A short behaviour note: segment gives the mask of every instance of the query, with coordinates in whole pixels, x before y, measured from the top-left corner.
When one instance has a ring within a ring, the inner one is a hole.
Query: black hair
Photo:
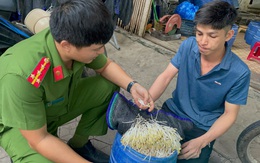
[[[209,25],[214,29],[219,29],[219,30],[230,26],[230,29],[235,22],[237,17],[237,12],[235,8],[227,2],[218,0],[215,1],[213,1],[206,4],[196,12],[195,18],[194,21],[196,25],[200,24],[205,25]]]
[[[109,12],[104,4],[101,0],[62,0],[53,10],[50,17],[50,30],[53,37],[59,44],[63,40],[67,41],[78,48],[88,46],[92,44],[105,44],[109,41],[113,34],[114,28],[114,23]]]

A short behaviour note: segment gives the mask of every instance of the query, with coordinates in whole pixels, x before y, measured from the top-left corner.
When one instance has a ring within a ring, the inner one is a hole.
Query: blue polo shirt
[[[181,117],[190,119],[198,127],[207,131],[217,119],[223,114],[225,101],[233,104],[242,105],[246,105],[250,79],[250,71],[247,65],[236,55],[231,51],[230,47],[226,46],[226,53],[221,63],[214,67],[211,71],[204,75],[201,75],[200,53],[198,47],[195,37],[191,37],[184,41],[183,41],[176,55],[172,58],[171,62],[178,70],[178,77],[176,88],[172,93],[172,97],[165,102],[173,112]]]

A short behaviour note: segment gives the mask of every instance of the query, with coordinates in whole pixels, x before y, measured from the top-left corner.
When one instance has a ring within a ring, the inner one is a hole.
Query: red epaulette
[[[36,66],[35,68],[27,79],[27,81],[31,83],[31,84],[37,88],[39,87],[45,76],[50,66],[50,63],[49,58],[45,57],[43,57]]]

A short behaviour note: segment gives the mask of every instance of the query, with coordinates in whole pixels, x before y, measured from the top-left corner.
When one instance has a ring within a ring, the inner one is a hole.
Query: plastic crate
[[[192,20],[188,20],[182,19],[182,21],[180,29],[180,33],[184,36],[195,36],[195,29],[194,31],[195,24]]]

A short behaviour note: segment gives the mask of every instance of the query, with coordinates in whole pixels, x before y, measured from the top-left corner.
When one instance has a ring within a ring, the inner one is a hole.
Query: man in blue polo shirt
[[[176,89],[172,92],[172,97],[165,101],[161,109],[170,112],[178,117],[188,119],[193,123],[194,126],[185,131],[185,122],[183,123],[184,129],[184,138],[182,142],[182,150],[178,157],[178,162],[201,163],[208,162],[213,147],[214,141],[228,130],[236,120],[240,106],[246,104],[250,80],[250,71],[245,63],[236,55],[231,51],[231,47],[228,47],[226,42],[232,38],[234,32],[231,28],[236,19],[237,13],[234,7],[223,1],[214,1],[207,4],[196,13],[195,20],[195,25],[196,37],[191,37],[183,41],[177,53],[172,59],[167,68],[160,74],[151,87],[149,91],[154,101],[158,99],[163,93],[173,78],[178,74]]]

